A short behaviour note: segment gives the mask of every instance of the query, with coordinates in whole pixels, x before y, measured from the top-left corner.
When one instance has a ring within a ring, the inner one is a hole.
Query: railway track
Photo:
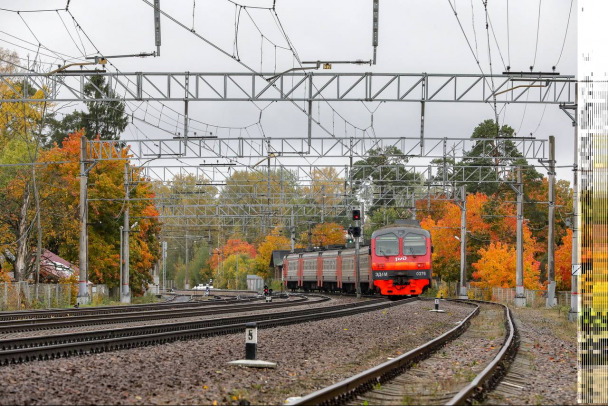
[[[192,322],[170,323],[148,326],[120,328],[79,333],[52,334],[43,336],[0,340],[0,365],[56,358],[82,354],[103,352],[135,347],[160,344],[180,340],[184,340],[216,335],[229,334],[243,331],[246,323],[256,322],[259,328],[265,328],[344,316],[377,310],[414,301],[416,298],[396,302],[389,302],[385,300],[373,300],[295,311],[232,317]]]
[[[503,305],[486,302],[467,303],[475,307],[471,313],[453,329],[417,348],[389,361],[330,386],[291,402],[292,405],[327,404],[377,405],[394,404],[441,404],[452,405],[479,402],[504,374],[510,361],[517,349],[516,331],[509,309]],[[478,345],[480,335],[487,334],[487,321],[504,314],[504,334],[497,341],[494,352],[483,368],[478,365],[476,373],[471,373],[472,367],[464,365],[454,368],[458,372],[451,377],[449,387],[445,387],[445,379],[438,378],[438,365],[449,364],[449,359],[441,364],[441,358],[454,354],[460,354],[460,358],[452,355],[452,365],[458,365],[463,362],[462,354],[466,354],[466,345]],[[475,324],[474,319],[479,317],[480,321]],[[444,348],[441,354],[437,353],[440,348]],[[474,323],[474,328],[468,329]],[[455,348],[451,352],[450,346]],[[434,362],[431,357],[436,357]]]
[[[103,311],[83,314],[79,312],[69,313],[65,316],[0,321],[0,334],[9,334],[19,332],[100,325],[136,322],[189,317],[241,312],[283,307],[297,306],[306,303],[314,303],[329,300],[328,298],[317,296],[311,301],[306,297],[302,296],[288,301],[278,301],[267,303],[240,302],[215,302],[215,305],[205,305],[205,302],[197,303],[190,303],[175,307],[145,309],[141,311],[110,313]]]
[[[70,317],[86,315],[95,315],[119,313],[139,312],[151,310],[174,309],[193,307],[220,305],[228,303],[233,303],[236,299],[227,299],[202,301],[190,300],[186,302],[175,302],[176,295],[169,300],[164,302],[151,304],[126,305],[114,306],[105,306],[90,308],[86,307],[78,308],[56,309],[48,309],[21,311],[10,312],[6,311],[0,312],[0,322],[13,320],[36,319],[46,319],[62,317]],[[260,300],[256,298],[241,298],[240,301],[249,301]]]

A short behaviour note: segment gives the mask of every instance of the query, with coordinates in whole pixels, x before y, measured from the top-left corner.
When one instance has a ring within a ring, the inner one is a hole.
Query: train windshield
[[[426,254],[426,237],[422,235],[414,234],[407,234],[403,239],[403,255],[412,255],[417,256]]]
[[[376,238],[375,251],[377,255],[382,256],[399,255],[399,238],[394,234],[390,233],[388,234],[381,235]]]

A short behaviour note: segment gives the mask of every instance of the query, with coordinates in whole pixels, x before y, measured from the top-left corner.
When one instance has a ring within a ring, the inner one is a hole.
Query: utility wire
[[[536,61],[538,47],[539,37],[540,22],[542,0],[539,0],[538,15],[537,25],[536,40],[534,58],[533,63],[531,68],[535,67]]]
[[[483,80],[490,88],[490,84],[489,84],[480,62],[476,55],[468,38],[456,11],[453,4],[452,4],[451,0],[447,0],[454,13],[455,17],[468,45],[470,50],[472,53],[478,67],[478,68],[482,74]],[[496,112],[496,108],[493,106],[490,107]]]
[[[564,38],[559,57],[555,65],[556,66],[558,65],[561,59],[564,49],[568,32],[569,25],[571,14],[573,3],[574,0],[571,0],[567,23],[564,35]]]
[[[509,14],[509,0],[507,0],[507,45],[508,51],[508,64],[509,68],[511,66],[510,51],[510,33]]]

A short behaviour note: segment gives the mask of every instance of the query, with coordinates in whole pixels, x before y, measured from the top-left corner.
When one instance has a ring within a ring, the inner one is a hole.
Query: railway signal
[[[354,209],[356,210],[352,210],[352,219],[356,221],[360,220],[361,218],[361,213],[359,209]]]

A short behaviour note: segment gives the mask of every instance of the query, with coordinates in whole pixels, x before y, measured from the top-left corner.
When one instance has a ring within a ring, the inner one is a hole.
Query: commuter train
[[[372,235],[371,246],[360,247],[359,257],[360,262],[361,292],[366,293],[376,292],[389,297],[412,296],[419,295],[431,286],[432,267],[431,262],[431,253],[432,249],[430,233],[420,227],[414,222],[403,224],[397,224],[376,230]],[[354,292],[356,287],[355,249],[351,248],[294,253],[285,256],[283,263],[283,279],[287,289]]]

